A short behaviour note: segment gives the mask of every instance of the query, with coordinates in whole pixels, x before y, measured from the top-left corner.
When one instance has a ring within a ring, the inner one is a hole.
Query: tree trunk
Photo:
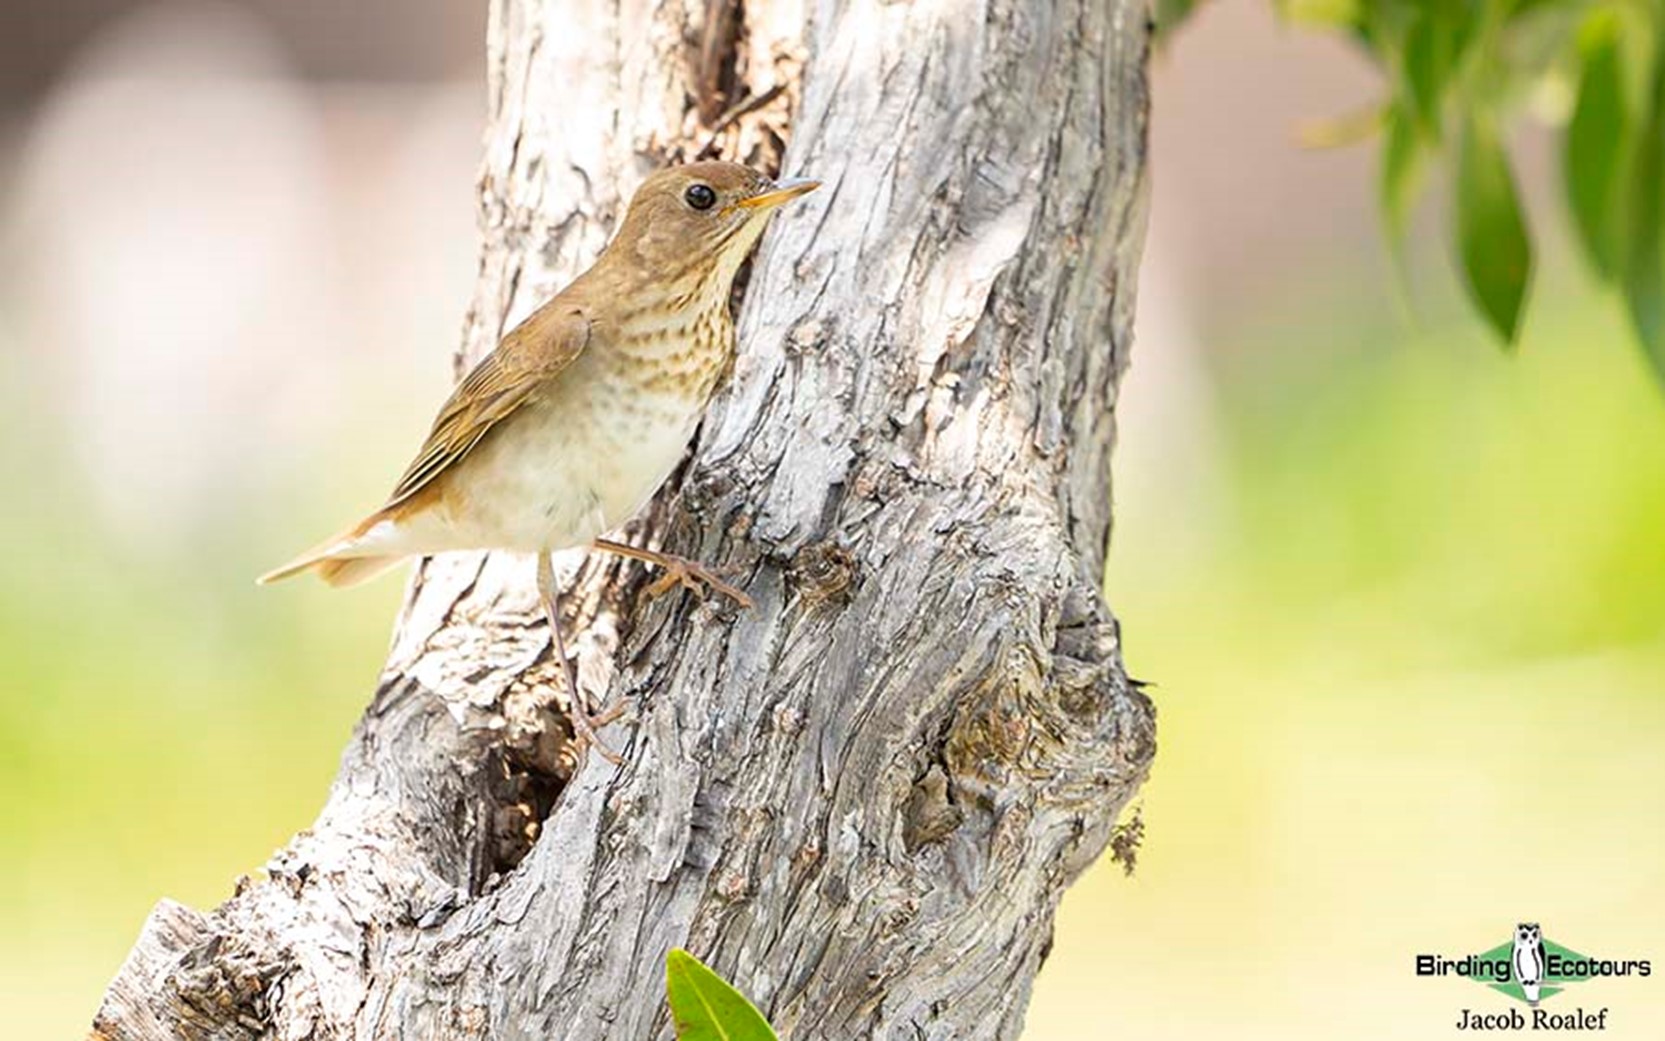
[[[1116,385],[1127,358],[1143,220],[1148,9],[1133,0],[941,0],[724,3],[495,0],[489,28],[490,120],[480,194],[485,246],[460,361],[478,357],[503,329],[591,261],[645,171],[705,149],[773,168],[790,130],[785,166],[827,185],[779,217],[755,261],[740,319],[740,359],[684,473],[635,527],[633,535],[735,570],[758,605],[745,613],[680,594],[647,601],[640,570],[598,558],[570,578],[569,608],[583,680],[598,701],[633,697],[638,724],[606,732],[626,761],[617,769],[595,757],[573,778],[555,671],[526,558],[457,554],[425,562],[413,580],[386,670],[318,820],[212,913],[159,904],[102,1003],[94,1033],[111,1038],[662,1038],[670,1035],[661,975],[667,949],[685,945],[735,981],[785,1034],[803,1038],[1015,1038],[1062,892],[1101,852],[1154,755],[1153,709],[1122,672],[1115,624],[1100,598]]]

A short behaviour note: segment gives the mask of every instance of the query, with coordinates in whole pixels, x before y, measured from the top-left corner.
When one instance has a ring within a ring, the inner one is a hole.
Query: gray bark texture
[[[739,321],[740,357],[686,467],[630,535],[730,569],[758,603],[750,612],[684,594],[645,598],[645,571],[609,558],[569,561],[567,610],[583,683],[597,703],[631,697],[637,723],[607,728],[621,767],[592,756],[576,775],[531,560],[504,555],[451,555],[424,562],[413,579],[384,674],[318,819],[211,913],[159,904],[98,1010],[93,1036],[115,1039],[669,1038],[662,963],[668,948],[686,946],[751,996],[784,1035],[799,1038],[1015,1038],[1063,890],[1101,853],[1154,756],[1154,711],[1122,669],[1116,625],[1101,598],[1117,383],[1127,361],[1144,207],[1149,10],[1137,0],[749,0],[494,0],[489,17],[489,120],[479,192],[484,244],[460,365],[594,258],[640,177],[663,162],[714,153],[821,179],[826,187],[781,214],[755,258]]]

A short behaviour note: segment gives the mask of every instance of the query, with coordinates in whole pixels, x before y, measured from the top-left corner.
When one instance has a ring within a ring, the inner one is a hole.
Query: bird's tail
[[[348,587],[367,581],[399,563],[403,555],[378,552],[374,547],[365,545],[364,533],[377,518],[372,517],[352,530],[332,538],[281,566],[260,576],[256,584],[265,585],[311,570],[332,587]]]

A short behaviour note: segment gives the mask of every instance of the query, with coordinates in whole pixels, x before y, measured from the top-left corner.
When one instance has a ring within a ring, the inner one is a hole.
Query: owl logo
[[[1536,923],[1519,923],[1515,928],[1513,936],[1512,968],[1529,1004],[1535,1007],[1539,1002],[1540,986],[1547,972],[1547,959],[1543,944],[1540,925]]]

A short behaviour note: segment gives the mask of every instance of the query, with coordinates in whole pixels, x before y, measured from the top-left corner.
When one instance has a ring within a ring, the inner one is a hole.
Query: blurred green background
[[[1066,899],[1029,1019],[1028,1037],[1437,1037],[1464,1007],[1502,1007],[1472,983],[1413,977],[1414,955],[1486,950],[1524,918],[1567,947],[1615,957],[1665,956],[1665,594],[1665,403],[1612,301],[1592,286],[1560,226],[1548,139],[1528,129],[1518,143],[1542,264],[1518,357],[1505,357],[1453,294],[1437,191],[1411,244],[1411,285],[1396,288],[1376,233],[1370,150],[1307,153],[1291,144],[1299,120],[1342,113],[1380,90],[1368,68],[1340,46],[1278,30],[1258,2],[1210,6],[1156,63],[1152,224],[1133,370],[1124,389],[1109,588],[1133,673],[1157,683],[1161,752],[1140,806],[1148,831],[1136,875],[1101,864]],[[33,80],[11,69],[0,134],[0,568],[0,993],[10,1037],[78,1036],[149,908],[162,895],[208,908],[314,815],[379,667],[401,585],[394,579],[342,594],[309,583],[256,591],[250,578],[377,498],[442,392],[472,272],[471,181],[481,115],[477,27],[359,11],[346,26],[271,3],[68,5],[86,18]],[[1609,1036],[1654,1038],[1665,1017],[1665,980],[1586,982],[1545,1008],[1610,1007]],[[416,38],[391,45],[372,30],[393,20]]]

